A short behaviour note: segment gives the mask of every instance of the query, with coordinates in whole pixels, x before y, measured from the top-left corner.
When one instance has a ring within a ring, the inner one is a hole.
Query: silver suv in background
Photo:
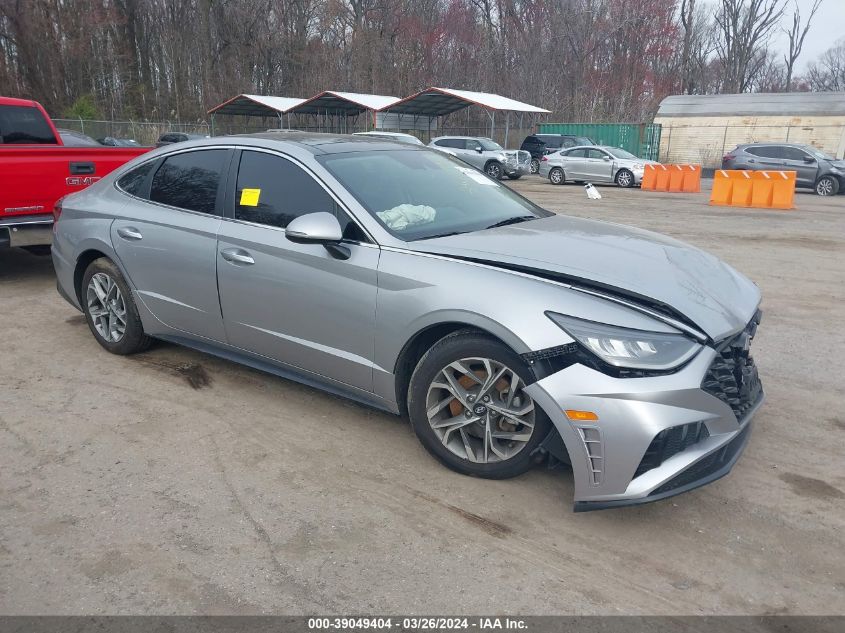
[[[632,187],[642,181],[645,164],[655,164],[655,162],[639,158],[623,149],[607,146],[583,146],[563,150],[541,157],[539,175],[548,178],[552,184],[560,185],[568,181],[602,183],[615,183],[622,187]]]
[[[845,188],[845,161],[836,159],[810,145],[781,143],[757,143],[739,145],[722,158],[722,169],[730,170],[797,171],[796,182],[797,187],[814,189],[817,194],[823,196],[834,195]]]
[[[515,180],[526,174],[530,173],[530,166],[531,156],[529,152],[518,150],[506,150],[492,139],[480,137],[450,136],[443,136],[432,139],[428,146],[453,155],[470,164],[484,171],[493,178],[500,179],[504,176]]]

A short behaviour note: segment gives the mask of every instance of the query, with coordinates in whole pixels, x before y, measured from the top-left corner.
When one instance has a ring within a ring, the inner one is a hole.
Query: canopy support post
[[[504,134],[504,145],[505,149],[508,149],[509,126],[509,121],[510,111],[506,111],[505,129]]]

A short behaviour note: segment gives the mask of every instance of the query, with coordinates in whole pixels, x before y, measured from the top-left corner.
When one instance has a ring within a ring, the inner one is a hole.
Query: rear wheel
[[[460,473],[495,479],[514,477],[528,470],[533,464],[532,453],[548,434],[551,424],[548,418],[524,390],[532,380],[530,371],[520,357],[497,340],[477,332],[464,330],[449,335],[438,342],[420,360],[411,378],[408,395],[408,409],[414,431],[426,449],[443,464]]]
[[[497,180],[501,179],[503,174],[502,167],[498,162],[494,161],[489,161],[485,166],[484,170],[488,176]]]
[[[557,185],[562,185],[565,181],[565,177],[564,173],[562,169],[556,167],[551,170],[549,174],[549,179],[552,184]]]
[[[144,332],[140,317],[129,287],[116,265],[108,258],[100,258],[90,263],[83,276],[80,295],[86,320],[92,333],[100,345],[111,353],[125,355],[143,351],[149,347],[151,340]]]
[[[508,174],[508,178],[511,180],[517,180],[521,178],[521,174]]]
[[[535,158],[532,158],[530,164],[530,173],[533,174],[537,174],[539,171],[539,160]]]
[[[635,183],[635,179],[633,174],[630,170],[626,169],[620,169],[616,176],[616,184],[621,187],[628,188],[632,187]]]
[[[831,176],[824,176],[816,182],[815,189],[817,195],[826,196],[836,195],[839,189],[839,181],[835,178]]]

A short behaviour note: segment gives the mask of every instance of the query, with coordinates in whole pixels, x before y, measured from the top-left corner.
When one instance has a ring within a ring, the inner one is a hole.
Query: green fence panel
[[[649,160],[658,160],[661,134],[661,124],[569,123],[540,123],[538,133],[555,134],[567,134],[590,137],[596,144],[618,147],[624,149],[641,158]]]

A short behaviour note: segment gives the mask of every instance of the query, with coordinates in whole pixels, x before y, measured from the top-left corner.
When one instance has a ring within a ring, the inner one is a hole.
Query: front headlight
[[[658,370],[673,369],[695,356],[703,346],[680,334],[659,333],[618,327],[579,319],[547,311],[548,317],[589,351],[608,364],[619,367]]]
[[[640,171],[644,169],[644,164],[640,163],[635,163],[632,165],[632,169],[639,171]]]

